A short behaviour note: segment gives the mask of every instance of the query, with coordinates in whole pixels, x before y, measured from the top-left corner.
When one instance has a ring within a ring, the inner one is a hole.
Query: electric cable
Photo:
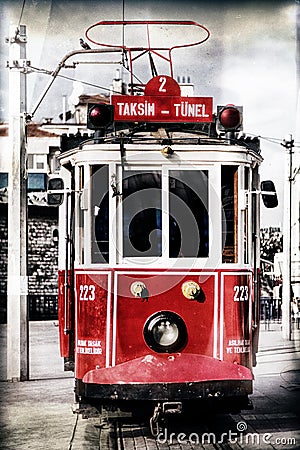
[[[119,92],[114,91],[110,88],[106,87],[93,83],[87,82],[88,81],[79,80],[73,77],[66,76],[66,75],[59,74],[56,76],[73,82],[78,82],[88,86],[110,92],[114,92],[118,94]],[[278,138],[259,135],[247,132],[247,135],[259,138],[274,144],[281,145],[282,139]],[[35,67],[30,65],[29,68],[32,70],[42,74],[48,75],[52,75],[53,71],[45,69]],[[300,148],[300,142],[295,141],[294,144],[294,148]],[[133,75],[139,83],[144,84],[139,78]],[[238,139],[234,139],[230,139],[237,143]],[[124,66],[123,67],[129,72],[131,71]],[[248,147],[247,143],[243,144]],[[24,4],[25,2],[27,0],[24,0]]]
[[[70,81],[77,82],[81,83],[85,85],[100,89],[110,92],[114,92],[119,93],[119,92],[114,91],[110,88],[99,85],[85,81],[81,80],[79,80],[75,78],[60,74],[57,75],[58,78],[62,78]],[[29,68],[36,72],[47,75],[51,75],[54,73],[53,72],[46,69],[43,69],[35,67],[30,65]]]
[[[20,31],[19,30],[23,15],[25,5],[26,1],[27,0],[23,0],[22,7],[21,6],[21,11],[18,23],[16,32]]]

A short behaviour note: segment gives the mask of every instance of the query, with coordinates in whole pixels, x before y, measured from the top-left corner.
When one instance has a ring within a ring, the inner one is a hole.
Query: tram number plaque
[[[79,287],[79,297],[80,301],[94,301],[95,299],[95,289],[96,291],[95,285],[93,285],[81,284]]]
[[[247,285],[236,285],[233,287],[234,293],[234,298],[233,298],[235,302],[241,302],[248,301],[249,299],[249,290]]]

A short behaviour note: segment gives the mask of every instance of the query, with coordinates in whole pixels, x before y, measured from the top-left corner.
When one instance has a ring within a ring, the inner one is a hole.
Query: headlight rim
[[[165,310],[163,311],[158,311],[149,316],[146,321],[143,328],[143,335],[145,342],[150,349],[158,353],[177,353],[183,350],[187,343],[188,334],[186,325],[184,321],[181,316],[174,312]],[[171,323],[175,323],[177,327],[178,331],[178,336],[176,340],[172,344],[168,345],[162,345],[157,342],[154,336],[153,331],[156,324],[162,320],[167,320]]]

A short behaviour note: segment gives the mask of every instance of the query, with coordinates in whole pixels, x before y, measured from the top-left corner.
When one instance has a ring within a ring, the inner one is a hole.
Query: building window
[[[27,165],[29,170],[32,169],[34,169],[34,155],[32,154],[28,154],[27,157]]]
[[[8,173],[0,173],[0,189],[3,188],[7,188],[8,186]]]
[[[37,170],[46,171],[47,169],[47,155],[45,154],[28,154],[27,157],[27,164],[28,170]]]
[[[29,192],[38,191],[45,191],[46,189],[46,179],[47,177],[45,173],[28,173],[27,186],[27,188]]]

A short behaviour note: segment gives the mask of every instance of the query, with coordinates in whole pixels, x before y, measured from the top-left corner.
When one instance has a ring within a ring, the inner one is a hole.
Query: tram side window
[[[248,246],[249,233],[248,218],[248,208],[246,208],[244,214],[244,243],[243,241],[244,249],[244,262],[246,265],[249,261]],[[245,167],[244,174],[244,188],[246,191],[249,190],[250,178],[250,172],[249,167]]]
[[[158,171],[139,171],[123,170],[122,190],[123,220],[123,257],[157,257],[162,256],[162,218],[161,179],[161,173]]]
[[[171,170],[169,173],[169,258],[192,257],[208,257],[209,249],[209,234],[208,211],[208,171],[204,170]]]
[[[80,207],[79,212],[79,243],[80,253],[79,255],[80,261],[83,265],[84,263],[84,249],[84,212]],[[80,165],[79,170],[79,190],[82,190],[84,186],[84,167]]]
[[[221,167],[222,213],[222,246],[223,250],[222,255],[222,263],[236,263],[238,259],[238,181],[238,166],[233,166],[225,165]]]
[[[92,263],[109,263],[109,195],[108,188],[109,170],[108,165],[93,165],[91,168],[91,187],[92,191],[91,195],[92,209]]]

